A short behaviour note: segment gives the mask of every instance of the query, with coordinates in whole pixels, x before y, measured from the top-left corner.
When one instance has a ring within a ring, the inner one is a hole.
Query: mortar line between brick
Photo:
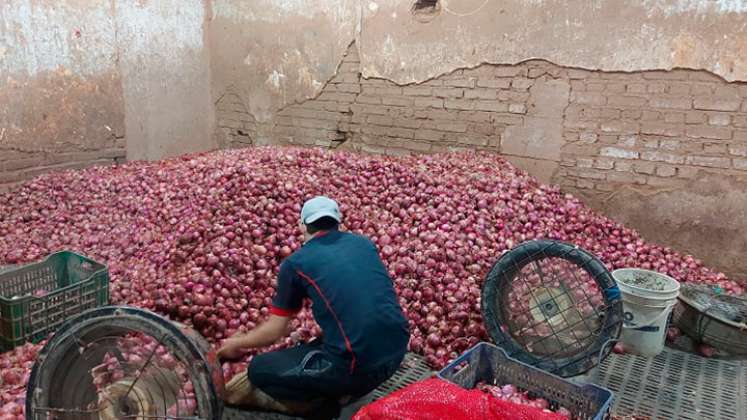
[[[562,111],[561,116],[562,125],[563,129],[562,138],[565,139],[566,128],[565,123],[567,120],[567,110],[572,106],[571,95],[572,88],[569,81],[568,87],[568,91],[567,102]],[[557,162],[557,166],[553,172],[550,178],[552,182],[556,182],[555,180],[559,173],[561,168],[560,162],[563,160],[564,156],[563,148],[561,145],[560,152],[560,156]],[[564,144],[567,143],[564,139]]]

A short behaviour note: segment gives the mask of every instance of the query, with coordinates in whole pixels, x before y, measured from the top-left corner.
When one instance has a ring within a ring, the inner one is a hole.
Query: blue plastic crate
[[[464,353],[438,373],[438,377],[467,389],[473,389],[479,382],[503,384],[513,384],[522,390],[528,391],[535,397],[543,398],[549,401],[552,407],[563,406],[573,413],[574,419],[593,420],[600,420],[608,418],[613,396],[611,391],[593,384],[579,385],[511,358],[500,347],[482,341]]]

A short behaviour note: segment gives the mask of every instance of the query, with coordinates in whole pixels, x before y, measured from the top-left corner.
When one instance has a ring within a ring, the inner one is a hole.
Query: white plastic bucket
[[[651,357],[658,355],[663,350],[666,335],[667,323],[671,312],[677,302],[680,286],[679,282],[668,276],[649,270],[627,268],[615,270],[612,274],[618,285],[623,302],[624,322],[622,337],[623,346],[626,352]]]

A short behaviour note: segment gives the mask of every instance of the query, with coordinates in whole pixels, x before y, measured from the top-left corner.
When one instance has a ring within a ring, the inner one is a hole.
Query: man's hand
[[[242,341],[239,337],[234,336],[224,341],[222,346],[217,353],[217,357],[222,360],[227,359],[238,359],[244,352],[242,349]]]
[[[238,333],[227,339],[217,353],[218,359],[237,359],[249,349],[271,345],[287,334],[288,325],[290,321],[290,317],[283,317],[272,314],[268,320],[256,328],[246,334]]]

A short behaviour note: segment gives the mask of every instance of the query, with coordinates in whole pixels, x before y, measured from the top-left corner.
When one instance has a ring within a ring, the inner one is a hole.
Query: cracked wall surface
[[[471,67],[486,63],[510,64],[536,58],[544,59],[560,65],[607,71],[633,71],[681,68],[708,70],[730,81],[747,79],[747,2],[731,0],[643,0],[441,0],[439,10],[429,16],[415,16],[410,12],[413,2],[394,0],[363,1],[360,38],[362,73],[365,77],[382,77],[401,83],[417,82],[449,72],[455,68]]]
[[[219,97],[229,85],[237,90],[253,116],[262,123],[270,122],[277,110],[295,102],[315,97],[333,75],[340,58],[350,43],[355,41],[359,49],[362,75],[366,78],[383,78],[400,84],[417,83],[460,69],[486,64],[516,64],[536,57],[564,66],[607,71],[634,71],[682,68],[708,70],[730,81],[747,81],[747,3],[733,0],[552,0],[441,0],[439,8],[432,14],[412,14],[413,1],[389,0],[301,0],[237,2],[228,0],[213,0],[213,18],[210,28],[213,85]]]
[[[59,2],[54,8],[42,2],[20,1],[0,3],[0,109],[0,185],[13,183],[49,170],[83,166],[93,163],[111,162],[125,156],[123,108],[124,104],[120,73],[117,67],[117,53],[115,40],[114,17],[108,4],[81,8],[69,2]]]
[[[342,56],[355,37],[360,0],[260,0],[248,2],[239,2],[231,0],[213,0],[212,5],[213,16],[210,27],[211,65],[215,101],[229,89],[239,95],[245,108],[261,123],[271,122],[278,110],[290,104],[315,96],[334,74]],[[271,141],[264,130],[257,133],[260,142]]]

